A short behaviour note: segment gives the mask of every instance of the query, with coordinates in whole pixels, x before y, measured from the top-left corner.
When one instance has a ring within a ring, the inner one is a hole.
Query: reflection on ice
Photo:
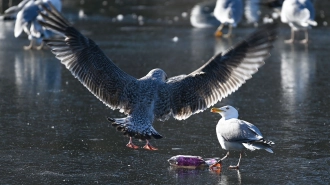
[[[14,66],[15,80],[15,84],[17,89],[18,95],[23,96],[27,94],[35,95],[38,94],[45,89],[49,89],[58,90],[61,88],[61,65],[54,63],[57,61],[46,61],[41,57],[43,53],[30,51],[32,52],[28,52],[18,53],[15,56]]]
[[[201,169],[190,169],[178,168],[171,166],[169,167],[168,168],[169,174],[175,178],[176,180],[176,184],[196,184],[196,182],[199,182],[199,184],[208,184],[211,182],[215,182],[220,185],[238,184],[238,185],[242,184],[242,178],[240,170],[230,170],[222,168],[221,173],[218,173],[208,169],[209,168]],[[237,173],[237,175],[234,174]]]
[[[218,184],[221,185],[237,184],[239,185],[243,183],[240,182],[242,182],[240,170],[230,170],[230,173],[234,171],[237,171],[237,179],[230,179],[228,178],[230,177],[225,174],[221,174]]]
[[[11,36],[15,35],[13,33],[13,26],[14,26],[12,22],[6,22],[0,21],[0,30],[1,28],[0,35],[0,40],[5,40],[8,35],[13,35]],[[5,44],[0,44],[0,49],[3,49],[1,48],[8,46]]]
[[[316,67],[316,61],[314,53],[309,53],[307,46],[303,46],[291,45],[289,49],[284,49],[281,53],[281,84],[283,92],[282,94],[285,101],[287,105],[286,106],[293,115],[295,111],[294,108],[300,105],[299,104],[304,102],[305,99],[311,84],[315,75]],[[307,47],[304,49],[299,49],[294,47]]]
[[[218,53],[222,52],[222,53],[229,49],[229,48],[233,46],[233,42],[231,37],[225,39],[219,38],[217,38],[215,44],[214,50],[214,54],[218,54]]]

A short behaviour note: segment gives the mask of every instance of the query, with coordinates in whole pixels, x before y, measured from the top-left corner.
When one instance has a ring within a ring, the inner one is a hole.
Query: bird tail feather
[[[150,126],[142,131],[138,131],[138,127],[137,129],[134,124],[131,120],[131,117],[119,118],[112,118],[108,117],[107,120],[112,123],[112,126],[116,127],[117,131],[123,132],[123,134],[128,136],[131,137],[135,137],[135,138],[144,140],[145,139],[151,139],[151,136],[156,139],[159,139],[163,137],[151,126]]]
[[[313,20],[308,20],[307,22],[308,24],[313,26],[317,26],[317,22]]]
[[[254,141],[255,142],[242,143],[244,147],[252,151],[256,150],[256,149],[258,150],[263,149],[270,153],[274,153],[273,152],[271,148],[271,145],[275,144],[274,142],[261,139],[262,140]]]

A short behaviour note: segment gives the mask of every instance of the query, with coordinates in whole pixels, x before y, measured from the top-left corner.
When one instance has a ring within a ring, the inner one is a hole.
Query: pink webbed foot
[[[126,146],[133,149],[138,149],[139,147],[138,146],[133,144],[131,136],[130,139],[127,145]]]
[[[158,148],[154,147],[150,144],[148,140],[147,141],[147,142],[145,146],[142,148],[149,150],[158,150]]]
[[[210,166],[209,167],[210,170],[217,170],[222,168],[222,163],[223,162],[219,161],[215,163]]]
[[[133,144],[134,143],[128,143],[126,146],[133,149],[138,149],[139,147],[138,146]]]

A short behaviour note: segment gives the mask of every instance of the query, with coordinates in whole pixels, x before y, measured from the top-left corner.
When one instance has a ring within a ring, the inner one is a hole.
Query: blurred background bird
[[[281,14],[281,21],[284,23],[288,23],[291,28],[291,37],[290,39],[285,41],[287,43],[292,43],[294,42],[295,32],[300,30],[304,31],[305,37],[304,39],[299,42],[302,43],[307,43],[308,41],[308,33],[307,29],[311,26],[317,26],[317,22],[314,20],[315,16],[315,12],[313,4],[310,0],[285,0],[282,7]]]
[[[4,14],[7,19],[16,19],[17,13],[21,10],[22,10],[25,5],[30,1],[32,0],[22,0],[18,5],[10,7],[4,11]]]
[[[39,12],[43,11],[41,4],[45,4],[52,3],[57,10],[60,11],[62,6],[61,0],[30,0],[28,1],[24,0],[15,8],[8,9],[8,12],[13,12],[18,11],[16,18],[15,26],[14,31],[14,35],[16,38],[20,36],[23,31],[28,35],[28,39],[30,40],[30,44],[28,46],[24,46],[25,51],[34,48],[38,50],[42,49],[44,45],[42,41],[43,38],[47,38],[52,37],[54,33],[50,30],[46,29],[37,22],[42,19],[40,15],[39,17]]]
[[[195,5],[192,9],[190,15],[190,22],[193,27],[200,28],[214,27],[218,27],[220,23],[214,16],[213,13],[215,6],[215,2],[213,1],[204,1]]]
[[[220,26],[216,29],[215,36],[219,37],[221,36],[226,37],[230,37],[232,33],[232,28],[237,26],[237,24],[241,21],[243,13],[243,5],[242,0],[217,0],[216,5],[214,11],[214,16],[221,22]],[[229,27],[228,33],[223,35],[221,31],[223,29],[224,25],[228,25]]]

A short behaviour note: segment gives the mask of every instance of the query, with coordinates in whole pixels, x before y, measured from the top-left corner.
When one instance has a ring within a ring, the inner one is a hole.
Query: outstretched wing
[[[78,30],[71,26],[69,22],[50,4],[50,8],[43,6],[47,13],[40,12],[45,21],[40,21],[40,24],[45,27],[51,29],[64,35],[64,38],[56,39],[44,40],[56,56],[77,79],[91,92],[104,103],[112,109],[124,109],[127,111],[128,100],[127,100],[124,92],[131,82],[132,83],[137,80],[124,72],[114,64],[92,40],[82,35]]]
[[[276,25],[267,25],[261,27],[253,33],[244,41],[229,50],[222,55],[221,53],[210,59],[205,65],[188,75],[183,75],[170,78],[167,82],[169,91],[171,94],[171,107],[173,116],[177,119],[185,119],[192,115],[208,108],[238,89],[246,80],[250,79],[255,72],[257,72],[258,68],[264,64],[264,59],[269,56],[269,52],[276,37]]]

